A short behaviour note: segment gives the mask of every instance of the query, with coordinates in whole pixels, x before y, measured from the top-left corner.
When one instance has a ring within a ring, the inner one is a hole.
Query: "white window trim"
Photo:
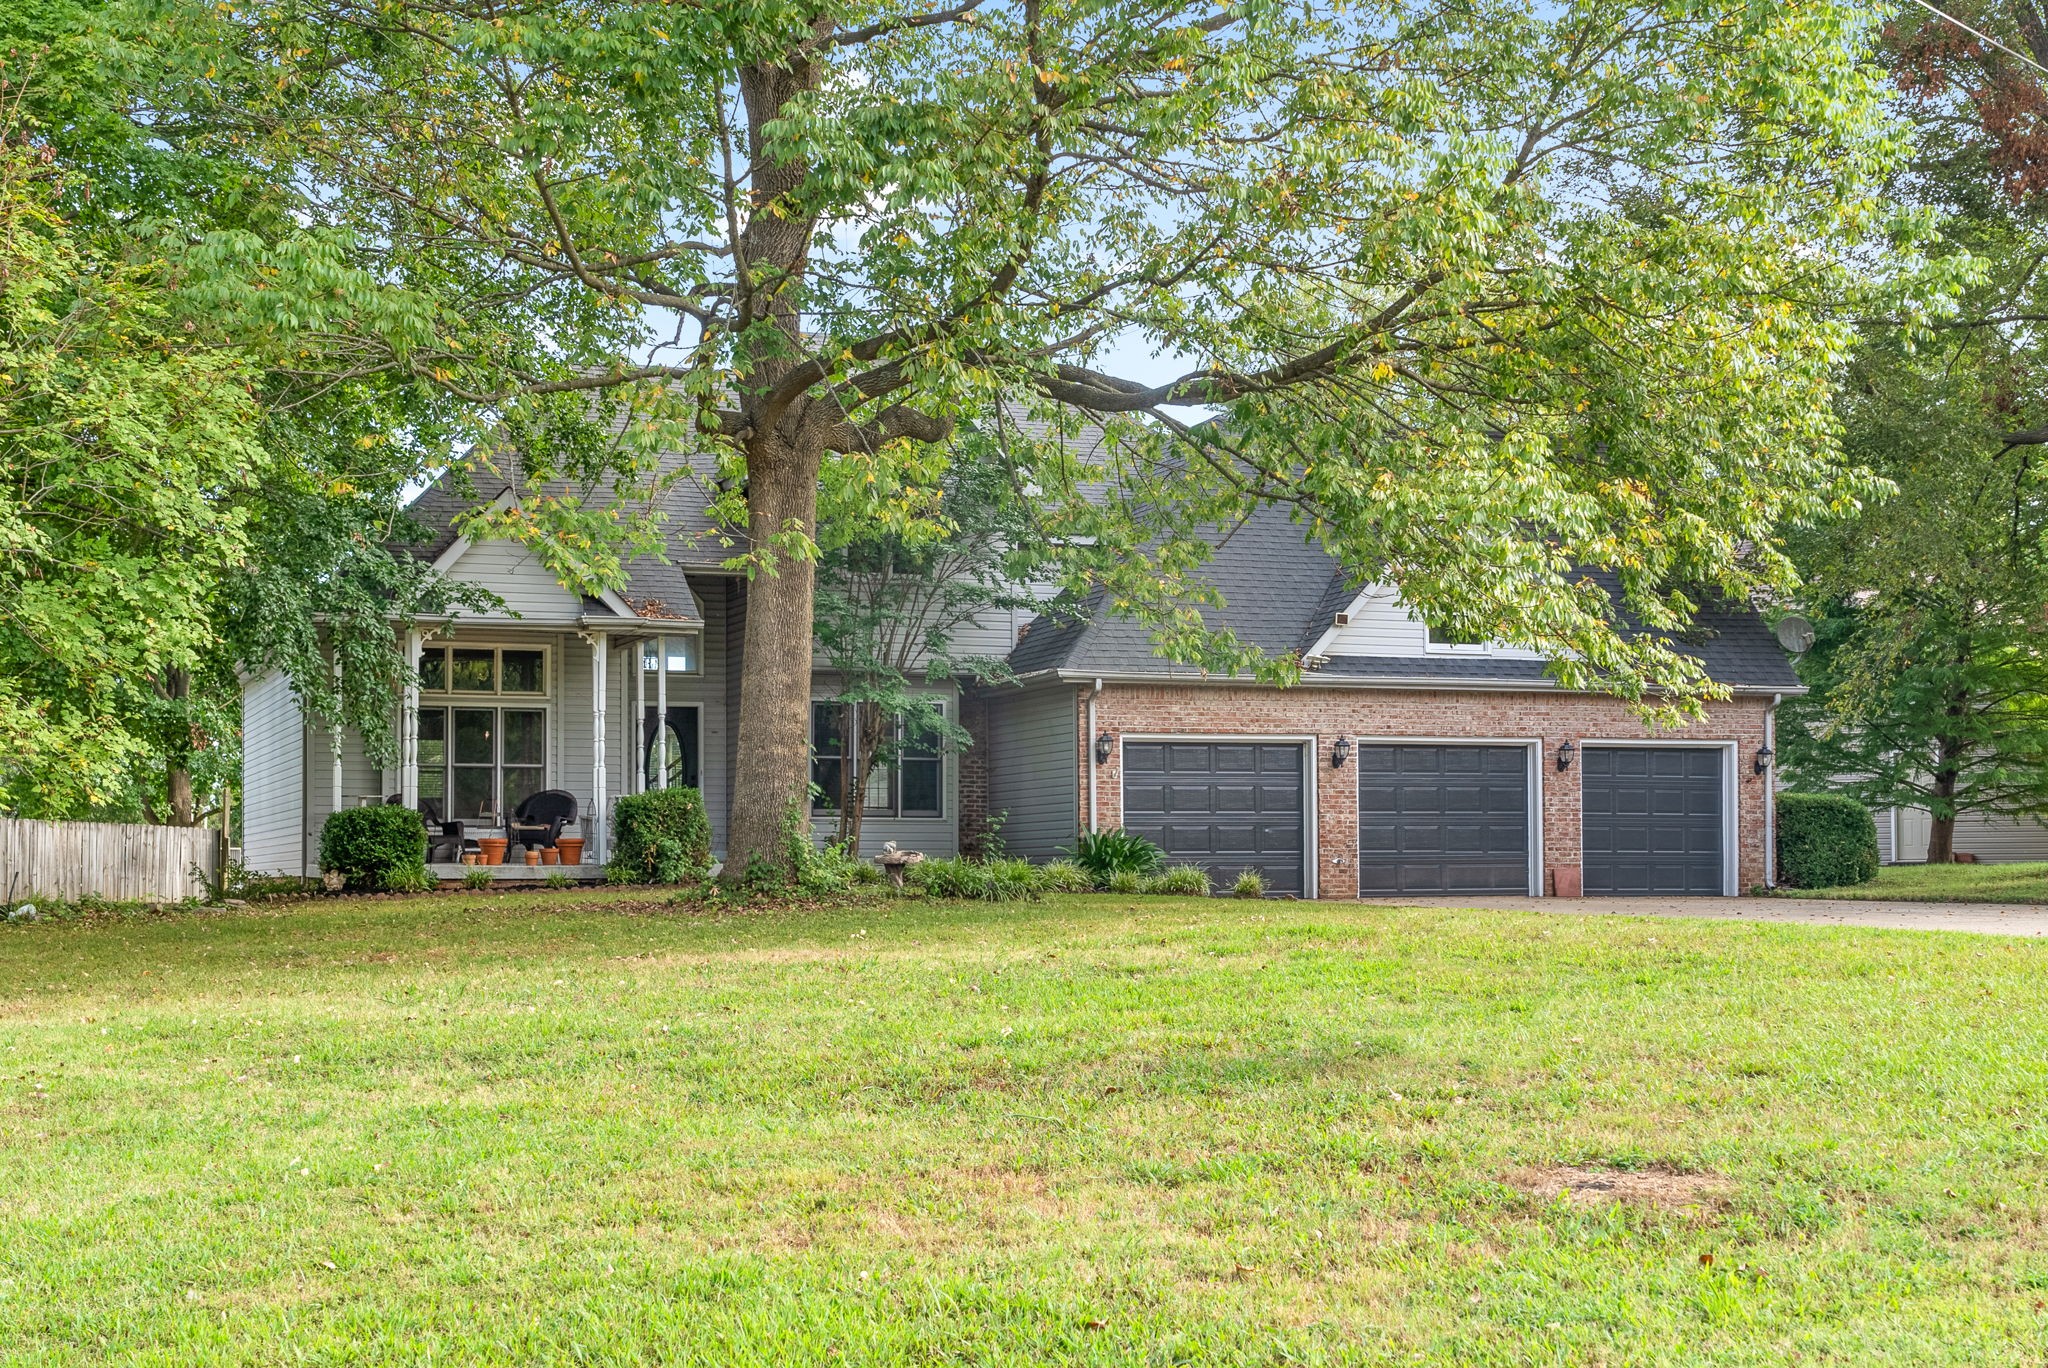
[[[443,638],[426,642],[422,653],[437,651],[445,653],[457,649],[491,650],[496,654],[493,677],[500,687],[491,691],[459,691],[444,687],[438,690],[421,687],[421,699],[492,700],[508,699],[552,705],[555,696],[554,649],[550,644],[491,639],[477,640]],[[538,692],[508,692],[502,689],[503,678],[502,653],[507,650],[540,652],[543,656],[541,673],[542,689]],[[444,680],[452,676],[452,663],[444,666]]]
[[[452,803],[453,771],[458,767],[453,758],[453,710],[462,709],[505,711],[539,711],[543,713],[546,732],[543,740],[542,789],[559,789],[555,751],[559,734],[554,700],[539,695],[461,694],[423,694],[419,710],[422,714],[430,709],[449,713],[443,745],[444,804]],[[494,744],[499,756],[493,760],[494,790],[501,799],[505,764],[502,759],[502,724],[498,724],[500,734]],[[478,823],[482,819],[471,817],[452,817],[444,805],[444,819]],[[509,812],[500,812],[498,826],[503,827],[510,819]]]
[[[864,806],[864,818],[875,817],[894,822],[942,824],[955,821],[959,800],[951,785],[956,768],[951,761],[956,751],[943,745],[938,753],[940,809],[937,814],[901,815],[900,810],[900,791],[891,773],[891,790],[895,800],[885,807]],[[935,690],[926,695],[942,703],[948,718],[958,718],[959,698],[951,692]],[[839,808],[813,809],[809,812],[814,823],[822,825],[838,822]],[[810,701],[813,707],[819,704],[835,704],[844,708],[856,706],[839,702],[834,694],[814,692]],[[815,734],[807,718],[807,782],[811,758],[816,755],[810,738]],[[849,718],[848,741],[852,739],[852,727]],[[852,764],[852,756],[848,753],[844,763]],[[891,770],[890,766],[878,766],[883,771]]]
[[[1490,642],[1464,643],[1439,642],[1434,639],[1433,630],[1424,622],[1424,649],[1426,654],[1449,654],[1483,656],[1493,653],[1494,645]]]
[[[661,643],[663,637],[688,638],[695,642],[692,654],[694,663],[687,669],[668,668],[669,676],[701,677],[704,672],[704,654],[703,631],[697,627],[689,630],[654,634],[641,638],[638,653],[642,671],[650,676],[660,672],[664,654]],[[650,644],[655,648],[651,657],[646,649]]]

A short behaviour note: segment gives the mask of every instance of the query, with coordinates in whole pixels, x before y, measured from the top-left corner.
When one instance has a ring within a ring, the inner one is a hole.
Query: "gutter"
[[[1088,696],[1086,734],[1083,738],[1082,757],[1089,779],[1088,810],[1088,828],[1091,835],[1099,831],[1098,786],[1098,768],[1093,751],[1097,731],[1097,696],[1103,691],[1104,679],[1094,678],[1092,690]]]
[[[1567,691],[1546,678],[1513,680],[1463,677],[1416,677],[1394,676],[1348,677],[1309,672],[1287,689],[1320,688],[1482,691],[1505,692],[1565,692],[1587,697],[1609,697],[1596,691]],[[1100,685],[1104,683],[1230,687],[1279,688],[1248,676],[1185,675],[1137,672],[1091,672],[1049,668],[1014,677],[1010,682],[1018,687],[1041,681]],[[1804,696],[1810,691],[1804,687],[1730,685],[1732,697],[1771,697],[1774,704],[1783,698]]]
[[[1784,693],[1774,693],[1764,720],[1764,747],[1773,752],[1773,762],[1762,777],[1764,784],[1764,822],[1765,888],[1776,888],[1776,857],[1774,832],[1776,771],[1775,740],[1775,711],[1784,698]]]

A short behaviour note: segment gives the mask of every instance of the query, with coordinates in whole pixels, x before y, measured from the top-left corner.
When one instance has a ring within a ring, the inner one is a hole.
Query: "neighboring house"
[[[864,854],[889,841],[938,856],[953,853],[994,814],[1010,852],[1044,860],[1071,848],[1081,830],[1129,826],[1224,880],[1255,867],[1273,892],[1314,898],[1405,893],[1540,893],[1582,882],[1587,893],[1733,894],[1768,880],[1769,817],[1758,755],[1770,745],[1773,705],[1801,689],[1773,635],[1747,610],[1703,617],[1697,654],[1734,696],[1681,733],[1649,730],[1616,699],[1559,690],[1534,654],[1493,644],[1439,641],[1387,591],[1354,580],[1272,509],[1220,541],[1211,573],[1228,606],[1214,618],[1272,654],[1299,653],[1309,669],[1287,690],[1206,675],[1157,657],[1144,627],[1090,605],[1066,621],[1012,614],[975,626],[962,654],[1004,654],[1017,679],[997,688],[935,687],[975,742],[960,752],[904,754],[892,771],[869,776]],[[609,801],[658,782],[651,759],[658,720],[669,725],[672,781],[701,786],[722,853],[734,768],[746,583],[679,541],[672,566],[637,561],[622,592],[593,600],[570,593],[512,543],[469,543],[447,526],[460,507],[437,488],[415,510],[447,530],[424,551],[446,573],[496,591],[520,616],[466,616],[411,644],[425,664],[425,688],[404,701],[404,760],[390,771],[369,766],[355,737],[327,738],[304,725],[288,683],[274,674],[245,681],[245,859],[253,869],[312,872],[326,813],[394,793],[473,821],[542,786],[574,792],[599,862]],[[838,789],[850,730],[823,673],[814,680],[814,781]],[[669,514],[684,536],[703,523],[700,493]]]
[[[1963,812],[1956,820],[1953,847],[1956,852],[1986,863],[2048,861],[2048,824],[2026,817],[1995,817]],[[1886,864],[1910,864],[1926,862],[1932,817],[1925,808],[1888,808],[1875,811],[1880,860]]]

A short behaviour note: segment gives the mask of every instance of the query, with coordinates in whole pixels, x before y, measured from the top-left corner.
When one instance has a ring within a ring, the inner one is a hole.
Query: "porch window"
[[[453,646],[431,646],[423,652],[419,666],[423,693],[542,695],[547,694],[547,649]]]
[[[668,669],[670,674],[695,674],[700,670],[699,639],[695,633],[668,635]],[[643,641],[641,647],[642,668],[649,673],[659,670],[659,639],[650,638]]]
[[[537,708],[422,708],[419,717],[419,793],[422,801],[436,801],[444,818],[473,820],[501,820],[528,796],[545,788],[547,712]]]

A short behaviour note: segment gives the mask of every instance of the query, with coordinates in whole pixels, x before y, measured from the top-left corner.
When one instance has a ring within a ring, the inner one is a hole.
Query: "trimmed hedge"
[[[1785,885],[1800,888],[1826,888],[1860,884],[1875,878],[1880,863],[1874,819],[1868,808],[1850,797],[1832,794],[1781,793],[1776,804],[1776,841],[1779,880]]]
[[[349,888],[370,891],[416,891],[429,886],[425,862],[428,843],[424,824],[418,811],[395,804],[339,810],[328,817],[322,827],[319,864],[324,872],[342,872]]]
[[[613,810],[613,853],[606,867],[607,878],[615,882],[691,883],[707,877],[711,866],[711,832],[700,791],[694,788],[681,787],[624,796],[617,800]]]

